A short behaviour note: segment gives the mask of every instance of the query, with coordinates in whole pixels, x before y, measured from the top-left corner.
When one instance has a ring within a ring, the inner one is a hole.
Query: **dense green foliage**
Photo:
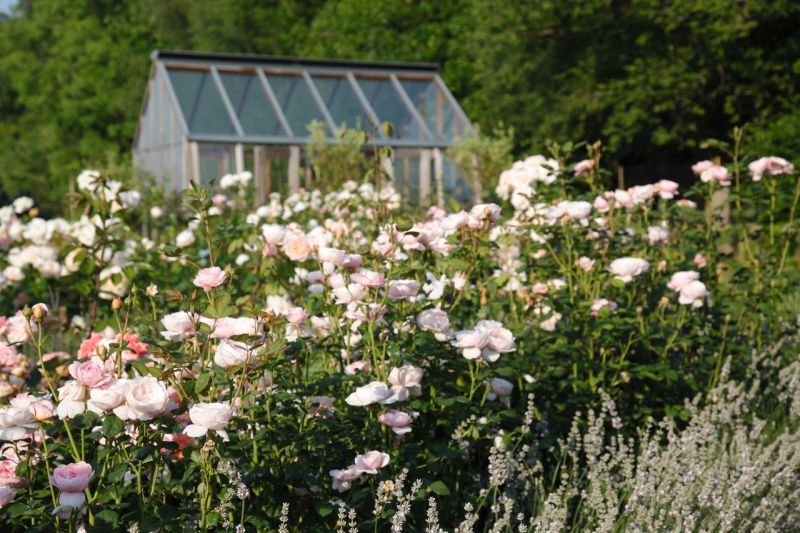
[[[446,0],[431,2],[400,0],[259,1],[253,0],[21,0],[9,18],[0,19],[0,186],[8,196],[35,191],[46,207],[56,207],[72,174],[90,163],[97,165],[128,154],[149,69],[149,52],[158,47],[200,50],[439,62],[445,79],[473,120],[489,131],[499,122],[514,128],[517,149],[541,149],[547,139],[603,139],[612,158],[625,164],[693,161],[702,138],[725,138],[734,125],[752,124],[759,152],[796,152],[800,120],[797,109],[800,74],[800,36],[796,28],[800,5],[790,0],[676,2],[595,0],[518,2],[511,0]]]

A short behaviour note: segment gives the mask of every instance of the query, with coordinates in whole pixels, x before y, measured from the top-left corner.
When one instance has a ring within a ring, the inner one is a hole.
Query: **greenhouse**
[[[364,150],[376,154],[376,147],[392,147],[392,156],[381,161],[382,168],[394,179],[395,187],[410,198],[425,202],[437,191],[462,201],[470,196],[469,187],[443,153],[473,126],[437,72],[437,65],[416,63],[389,63],[155,50],[152,55],[152,66],[133,146],[133,161],[139,172],[151,174],[169,189],[179,191],[193,181],[205,184],[226,174],[252,171],[257,195],[262,198],[272,191],[291,192],[312,184],[313,174],[306,152],[311,122],[318,121],[324,129],[327,142],[334,143],[342,128],[355,128],[368,133]],[[389,122],[390,128],[379,127]]]

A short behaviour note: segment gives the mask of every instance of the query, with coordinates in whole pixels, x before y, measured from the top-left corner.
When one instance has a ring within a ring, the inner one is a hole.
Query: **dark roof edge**
[[[254,54],[223,53],[156,49],[151,54],[151,60],[186,59],[196,61],[248,63],[258,64],[267,63],[287,65],[308,66],[354,67],[408,70],[423,70],[438,71],[439,65],[434,63],[410,62],[348,60],[344,59],[320,59],[285,56],[275,56]]]

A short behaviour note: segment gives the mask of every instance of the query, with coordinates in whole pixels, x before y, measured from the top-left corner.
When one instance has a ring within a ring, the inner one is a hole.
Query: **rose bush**
[[[29,198],[0,209],[0,238],[3,247],[0,306],[0,435],[4,460],[0,462],[0,518],[6,530],[271,530],[281,527],[302,530],[421,528],[442,522],[450,527],[533,531],[547,506],[535,479],[557,480],[562,463],[556,454],[583,415],[613,405],[622,415],[612,421],[620,444],[639,437],[652,419],[685,424],[698,412],[686,400],[716,395],[726,377],[747,379],[754,355],[776,345],[770,369],[795,368],[799,304],[797,217],[800,185],[791,162],[775,157],[744,161],[736,147],[725,165],[705,161],[693,166],[698,182],[687,190],[666,179],[621,190],[604,190],[608,178],[596,146],[575,166],[570,145],[516,163],[498,178],[497,202],[462,208],[403,209],[395,190],[350,182],[336,192],[303,191],[254,206],[249,176],[225,176],[225,193],[197,186],[184,194],[184,209],[149,204],[125,184],[94,170],[79,175],[80,218],[42,220]],[[783,406],[799,400],[764,387],[763,396]],[[427,511],[411,503],[424,496],[441,497]],[[711,200],[721,187],[728,191],[725,206]]]

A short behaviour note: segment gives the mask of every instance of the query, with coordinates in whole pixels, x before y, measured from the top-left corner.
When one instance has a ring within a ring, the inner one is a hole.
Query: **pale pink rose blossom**
[[[227,275],[225,271],[218,267],[217,266],[201,269],[194,278],[193,283],[196,287],[204,289],[206,292],[223,284],[227,277]]]
[[[364,360],[353,362],[345,366],[345,374],[350,375],[355,375],[359,372],[363,372],[365,373],[371,371],[371,366],[369,362]]]
[[[626,283],[630,282],[636,277],[648,271],[650,266],[649,262],[640,258],[627,257],[614,260],[609,267],[609,271],[613,274],[615,278]]]
[[[307,312],[301,307],[293,307],[288,310],[286,315],[287,321],[293,324],[300,324],[304,322],[308,317]]]
[[[699,280],[700,274],[694,271],[680,271],[672,274],[670,281],[667,285],[668,288],[676,292],[680,292],[685,286],[694,281]]]
[[[346,255],[344,251],[339,249],[328,247],[320,247],[317,252],[317,256],[320,261],[329,263],[337,265],[341,265],[344,261]]]
[[[692,166],[692,170],[695,175],[700,176],[704,172],[715,165],[713,162],[708,160],[704,160],[696,163]]]
[[[128,379],[116,379],[100,388],[94,388],[90,390],[87,405],[87,409],[98,414],[104,414],[109,412],[122,405],[125,401],[125,392]]]
[[[795,169],[794,165],[782,158],[774,156],[763,157],[747,165],[753,180],[756,182],[761,180],[764,174],[773,175],[789,174],[794,173]]]
[[[233,413],[230,405],[226,403],[217,402],[213,403],[197,403],[192,406],[189,411],[189,415],[192,423],[185,428],[183,433],[194,438],[196,438],[206,435],[209,431],[213,431],[220,435],[225,442],[229,440],[227,432],[224,429],[230,420]]]
[[[594,300],[590,307],[590,315],[596,317],[600,315],[602,309],[607,308],[611,314],[615,313],[618,307],[618,305],[613,301],[603,298],[599,298]]]
[[[16,494],[14,490],[8,486],[0,486],[0,508],[2,508],[13,500]]]
[[[691,281],[680,290],[679,297],[679,303],[683,305],[690,305],[695,308],[702,307],[703,301],[708,294],[705,284],[699,281]]]
[[[351,281],[369,288],[379,288],[384,286],[386,282],[385,274],[365,269],[359,269],[350,276]]]
[[[388,454],[373,450],[368,452],[365,454],[356,456],[354,463],[356,470],[360,473],[377,474],[378,469],[382,468],[389,464],[390,458]]]
[[[419,282],[412,280],[396,280],[391,281],[386,295],[391,299],[396,300],[405,300],[413,302],[419,292],[420,286]]]
[[[378,419],[380,423],[390,427],[395,434],[402,435],[410,432],[413,430],[410,426],[413,420],[411,416],[404,412],[396,410],[391,410],[381,414]]]
[[[226,339],[222,339],[215,350],[214,363],[224,369],[238,367],[248,361],[251,365],[256,362],[255,357],[251,352],[250,346],[242,342],[233,341]]]
[[[662,244],[667,242],[670,236],[670,232],[669,229],[659,226],[649,226],[648,229],[648,241],[650,245]]]
[[[491,203],[489,204],[479,204],[474,206],[469,213],[470,218],[481,222],[488,221],[490,224],[498,221],[501,215],[501,208],[497,204]],[[478,229],[482,226],[479,225],[478,228],[471,228],[474,229]]]
[[[358,254],[347,254],[342,262],[342,266],[348,269],[353,270],[360,268],[363,264],[363,257]]]
[[[715,181],[724,186],[729,186],[731,183],[731,175],[727,168],[720,165],[713,165],[704,170],[700,175],[700,179],[705,183],[707,183]]]
[[[80,462],[56,466],[50,477],[50,482],[57,488],[65,493],[81,494],[83,497],[83,492],[88,486],[94,472],[92,468],[88,463],[82,461]],[[73,501],[69,504],[73,507],[76,507],[83,503],[81,500],[76,506]]]
[[[199,315],[193,313],[193,315],[183,311],[178,312],[165,315],[161,322],[165,329],[161,334],[165,339],[173,341],[182,341],[189,337],[194,336],[196,324],[199,320]]]
[[[582,270],[586,272],[591,272],[595,264],[595,261],[586,256],[582,256],[576,261],[576,265]]]
[[[89,387],[100,387],[114,379],[106,373],[103,361],[98,356],[94,356],[84,362],[74,362],[68,366],[68,370],[71,376],[80,384]]]
[[[576,176],[583,176],[589,174],[591,170],[595,165],[595,161],[592,159],[586,159],[579,162],[575,165],[574,171]]]
[[[415,367],[409,364],[405,364],[401,367],[394,367],[389,373],[388,380],[391,385],[392,397],[398,401],[402,401],[410,397],[416,397],[421,395],[421,382],[424,372],[421,368]]]
[[[367,292],[365,287],[358,283],[351,283],[344,287],[339,287],[332,290],[335,299],[335,303],[340,304],[348,304],[361,301],[366,297]]]
[[[235,336],[244,335],[257,335],[259,328],[258,320],[254,318],[242,317],[233,318],[231,317],[226,317],[215,319],[211,319],[203,317],[199,320],[213,327],[213,332],[208,336],[211,338],[227,339]]]
[[[418,315],[416,321],[419,328],[424,331],[428,331],[434,334],[435,338],[439,341],[443,342],[452,338],[452,333],[449,318],[446,312],[439,309],[428,309]]]
[[[333,478],[332,488],[340,492],[343,492],[350,489],[352,485],[352,482],[360,478],[361,474],[362,473],[357,470],[355,465],[351,465],[345,469],[329,471],[329,475]]]
[[[286,236],[286,229],[282,226],[274,224],[264,224],[261,229],[263,237],[267,244],[272,246],[276,246],[282,243]]]
[[[125,392],[125,410],[118,408],[114,410],[118,417],[125,419],[149,420],[163,413],[166,409],[169,398],[166,386],[154,376],[132,378],[126,385]]]
[[[345,399],[346,403],[353,406],[364,406],[376,403],[392,403],[396,400],[391,400],[392,392],[386,384],[378,381],[375,381],[358,388]]]
[[[601,196],[597,196],[594,201],[593,204],[594,209],[600,213],[605,213],[611,209],[607,200]]]
[[[513,384],[505,379],[495,377],[490,381],[490,389],[486,396],[487,400],[494,400],[496,399],[508,407],[510,406],[510,397],[513,390]]]
[[[312,249],[307,239],[303,236],[290,236],[292,237],[287,237],[284,243],[284,254],[290,259],[297,262],[305,261],[311,254]]]
[[[612,197],[614,198],[616,206],[624,208],[629,208],[633,207],[634,203],[633,197],[631,195],[628,191],[617,189],[612,193]]]
[[[675,182],[670,180],[662,179],[655,184],[655,189],[656,191],[662,199],[671,199],[678,194],[679,184]]]
[[[706,258],[704,256],[700,254],[696,254],[694,257],[693,261],[697,268],[704,268],[707,264]]]

